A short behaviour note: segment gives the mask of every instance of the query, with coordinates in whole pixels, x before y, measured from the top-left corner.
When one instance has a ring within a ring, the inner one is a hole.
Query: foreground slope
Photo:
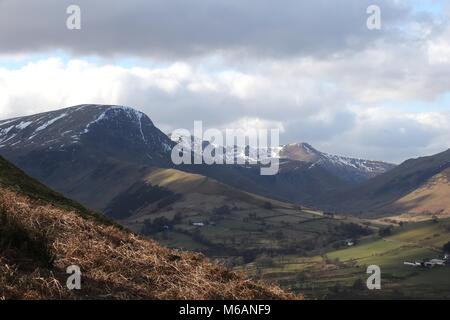
[[[99,217],[71,201],[66,199],[26,176],[0,157],[0,298],[9,299],[81,299],[85,298],[108,299],[237,299],[293,298],[279,289],[250,282],[197,254],[176,251],[163,248],[153,241],[145,240]],[[77,264],[82,270],[82,287],[80,291],[68,291],[65,286],[67,276],[66,267]]]

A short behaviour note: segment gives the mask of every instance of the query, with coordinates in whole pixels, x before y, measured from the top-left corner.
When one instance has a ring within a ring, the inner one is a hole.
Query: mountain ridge
[[[283,145],[279,153],[282,160],[283,158],[295,161],[300,161],[320,166],[346,181],[352,183],[357,183],[366,180],[393,169],[397,165],[381,161],[377,161],[333,155],[319,151],[309,144],[305,142]]]

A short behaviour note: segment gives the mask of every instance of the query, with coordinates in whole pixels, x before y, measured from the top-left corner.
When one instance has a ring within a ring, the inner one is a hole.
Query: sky
[[[304,0],[131,0],[127,1],[59,0],[0,0],[0,120],[81,104],[111,104],[131,106],[146,113],[160,129],[167,133],[178,128],[191,128],[195,120],[202,120],[205,128],[279,128],[281,143],[308,142],[319,150],[340,155],[399,163],[407,159],[444,151],[450,147],[450,1],[416,0]],[[66,27],[68,5],[78,5],[81,11],[81,30],[71,30]],[[367,26],[369,5],[377,5],[381,11],[381,29],[372,31]]]

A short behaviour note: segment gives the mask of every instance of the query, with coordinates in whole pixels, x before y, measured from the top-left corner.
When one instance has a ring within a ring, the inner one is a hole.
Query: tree
[[[446,243],[443,247],[443,251],[446,253],[450,253],[450,242]]]
[[[165,230],[166,227],[172,227],[172,222],[165,217],[160,217],[156,218],[152,221],[148,219],[144,221],[144,225],[142,228],[142,233],[145,235],[149,235],[157,233]]]
[[[383,228],[378,231],[380,232],[378,232],[380,237],[386,237],[391,235],[392,233],[392,231],[390,227],[386,228]]]
[[[362,290],[367,288],[365,282],[361,279],[359,278],[355,280],[352,286],[353,289],[358,290]]]
[[[339,226],[339,229],[343,232],[344,232],[347,237],[352,237],[356,238],[357,237],[370,235],[372,232],[372,230],[366,226],[362,226],[358,224],[354,223],[344,223]]]

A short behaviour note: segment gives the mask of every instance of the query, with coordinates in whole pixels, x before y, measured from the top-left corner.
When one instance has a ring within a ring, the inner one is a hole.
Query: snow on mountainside
[[[315,166],[319,166],[347,182],[360,182],[386,172],[395,167],[395,165],[379,161],[374,161],[333,155],[321,152],[317,150],[307,143],[295,143],[274,148],[268,153],[266,148],[260,150],[260,157],[266,155],[269,157],[279,157],[281,162],[282,170],[296,169],[296,166],[291,163],[299,161],[310,164],[310,169]],[[258,149],[247,146],[246,148],[241,148],[237,147],[226,149],[222,147],[226,160],[231,162],[235,159],[239,159],[241,164],[248,163],[256,163],[258,156]],[[191,137],[191,144],[188,139],[183,139],[180,135],[170,134],[169,137],[176,143],[185,150],[202,150],[211,143],[207,141],[203,141],[199,138]],[[219,147],[215,144],[214,147]]]
[[[62,149],[79,144],[94,130],[96,134],[96,138],[100,144],[105,143],[108,138],[106,130],[102,130],[102,126],[108,126],[115,129],[117,136],[137,146],[156,151],[169,154],[173,144],[165,135],[156,128],[148,117],[143,113],[128,107],[118,106],[92,105],[82,105],[39,114],[0,121],[0,150],[6,148],[31,150],[36,149]]]
[[[224,163],[251,164],[257,164],[261,159],[268,158],[278,157],[278,152],[281,147],[271,148],[269,153],[268,148],[261,148],[259,149],[248,146],[244,147],[240,147],[235,145],[227,147],[206,141],[194,136],[185,137],[175,132],[168,134],[168,135],[171,140],[177,144],[176,147],[185,151],[191,151],[195,153],[205,149],[208,146],[212,146],[214,150],[212,152],[209,150],[214,156],[219,150],[223,155]]]
[[[395,167],[395,165],[383,162],[352,158],[345,157],[323,153],[322,152],[322,156],[319,162],[323,164],[329,163],[336,166],[349,167],[353,168],[357,170],[368,172],[379,173],[383,173],[390,167]]]
[[[171,153],[174,144],[164,133],[159,130],[145,114],[128,107],[104,105],[80,105],[74,107],[23,117],[0,121],[0,154],[30,175],[54,189],[96,210],[101,210],[115,196],[137,182],[147,169],[153,167],[164,168],[172,166]]]
[[[378,161],[367,160],[333,155],[321,152],[317,150],[307,143],[296,143],[283,146],[280,152],[280,157],[283,159],[311,163],[311,167],[315,166],[319,166],[331,172],[345,181],[353,182],[357,182],[365,180],[386,172],[394,168],[394,164]]]

